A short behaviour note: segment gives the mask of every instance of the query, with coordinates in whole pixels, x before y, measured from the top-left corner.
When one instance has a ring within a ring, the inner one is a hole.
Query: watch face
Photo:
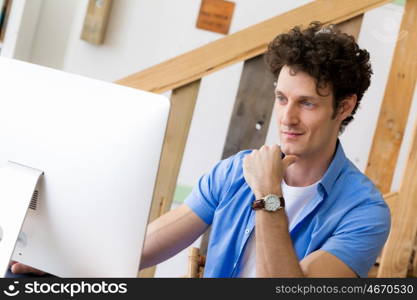
[[[267,195],[264,200],[265,206],[265,210],[270,211],[275,211],[280,208],[280,202],[279,198],[275,195]]]

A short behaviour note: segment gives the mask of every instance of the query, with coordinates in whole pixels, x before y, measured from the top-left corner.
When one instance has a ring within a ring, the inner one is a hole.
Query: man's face
[[[286,154],[293,154],[303,158],[313,159],[328,154],[333,151],[339,128],[341,122],[338,118],[334,118],[333,98],[330,88],[320,89],[320,94],[326,96],[320,96],[316,91],[316,83],[313,77],[304,72],[300,71],[290,74],[290,67],[284,66],[279,75],[275,92],[276,96],[275,106],[282,151]]]

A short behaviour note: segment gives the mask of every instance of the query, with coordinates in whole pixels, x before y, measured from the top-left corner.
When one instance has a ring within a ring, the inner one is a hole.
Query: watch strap
[[[264,209],[265,207],[265,203],[264,199],[266,198],[256,199],[252,204],[252,209],[256,210],[260,209]],[[282,196],[278,196],[280,203],[280,207],[283,208],[285,207],[285,200]]]
[[[255,200],[252,204],[252,209],[256,210],[261,209],[262,209],[266,206],[265,205],[264,199],[257,199],[259,200]]]

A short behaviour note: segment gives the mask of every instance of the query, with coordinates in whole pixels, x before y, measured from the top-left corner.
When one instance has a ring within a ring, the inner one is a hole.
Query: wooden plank
[[[391,213],[392,219],[396,216],[396,210],[398,206],[398,197],[399,193],[397,192],[393,192],[385,194],[384,193],[383,197],[389,208]],[[377,277],[379,267],[381,260],[381,255],[379,255],[376,260],[375,264],[374,265],[371,269],[368,274],[368,277],[373,278]],[[383,253],[383,250],[380,252]]]
[[[200,254],[199,253],[199,249],[194,247],[190,247],[188,251],[189,251],[188,258],[188,262],[187,273],[186,278],[196,278],[198,277],[199,269],[199,258]]]
[[[386,88],[374,137],[365,174],[370,177],[383,194],[390,191],[392,180],[394,174],[405,129],[416,83],[417,73],[417,51],[414,49],[417,44],[417,1],[413,0],[409,0],[406,4],[400,30],[401,34],[397,42]]]
[[[81,39],[94,44],[98,45],[103,43],[108,20],[110,13],[112,0],[89,0],[89,2],[87,10],[81,35]]]
[[[378,277],[404,277],[407,275],[408,267],[417,232],[417,220],[416,216],[417,210],[417,185],[415,181],[417,177],[417,122],[414,131],[413,136],[405,172],[401,184],[397,206],[392,221],[391,231],[382,255],[380,267],[378,271]],[[416,5],[417,1],[413,0]]]
[[[412,263],[412,269],[409,275],[411,275],[408,277],[417,277],[417,235],[416,237],[413,249],[414,255]]]
[[[383,195],[384,199],[388,206],[390,210],[392,216],[394,217],[396,216],[396,212],[398,208],[398,199],[399,193],[397,192],[391,192]]]
[[[333,23],[337,24],[362,14],[371,9],[390,2],[390,0],[316,0],[295,9],[223,38],[152,67],[117,81],[119,84],[159,93],[170,90],[196,80],[221,69],[264,53],[268,44],[277,34],[288,30],[296,25],[307,25],[312,21],[320,21],[325,24]]]
[[[186,143],[192,118],[200,84],[200,79],[183,87],[175,89],[172,93],[171,100],[171,105],[161,158],[157,176],[155,189],[153,195],[152,204],[148,223],[170,210],[174,193]],[[140,272],[140,277],[153,277],[155,270],[155,266],[144,270]]]
[[[245,61],[233,110],[223,151],[222,158],[226,158],[240,150],[260,148],[264,144],[267,135],[274,104],[274,77],[271,72],[267,69],[262,56],[258,56],[249,60]],[[200,247],[200,254],[206,255],[210,231],[207,231],[203,236]]]
[[[265,142],[269,126],[274,104],[274,75],[267,69],[262,56],[258,56],[245,62],[241,77],[239,86],[227,134],[222,156],[222,159],[230,156],[243,149],[251,149],[260,148]]]
[[[354,37],[357,42],[360,31],[363,19],[363,14],[362,14],[353,18],[340,23],[336,25],[337,29],[338,29],[345,33]]]

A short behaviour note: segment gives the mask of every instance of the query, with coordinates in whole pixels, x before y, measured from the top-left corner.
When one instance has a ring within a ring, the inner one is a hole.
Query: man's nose
[[[289,102],[288,104],[283,107],[279,108],[281,109],[281,124],[286,125],[293,125],[298,123],[299,119],[298,114],[298,110],[296,106],[292,103]]]

